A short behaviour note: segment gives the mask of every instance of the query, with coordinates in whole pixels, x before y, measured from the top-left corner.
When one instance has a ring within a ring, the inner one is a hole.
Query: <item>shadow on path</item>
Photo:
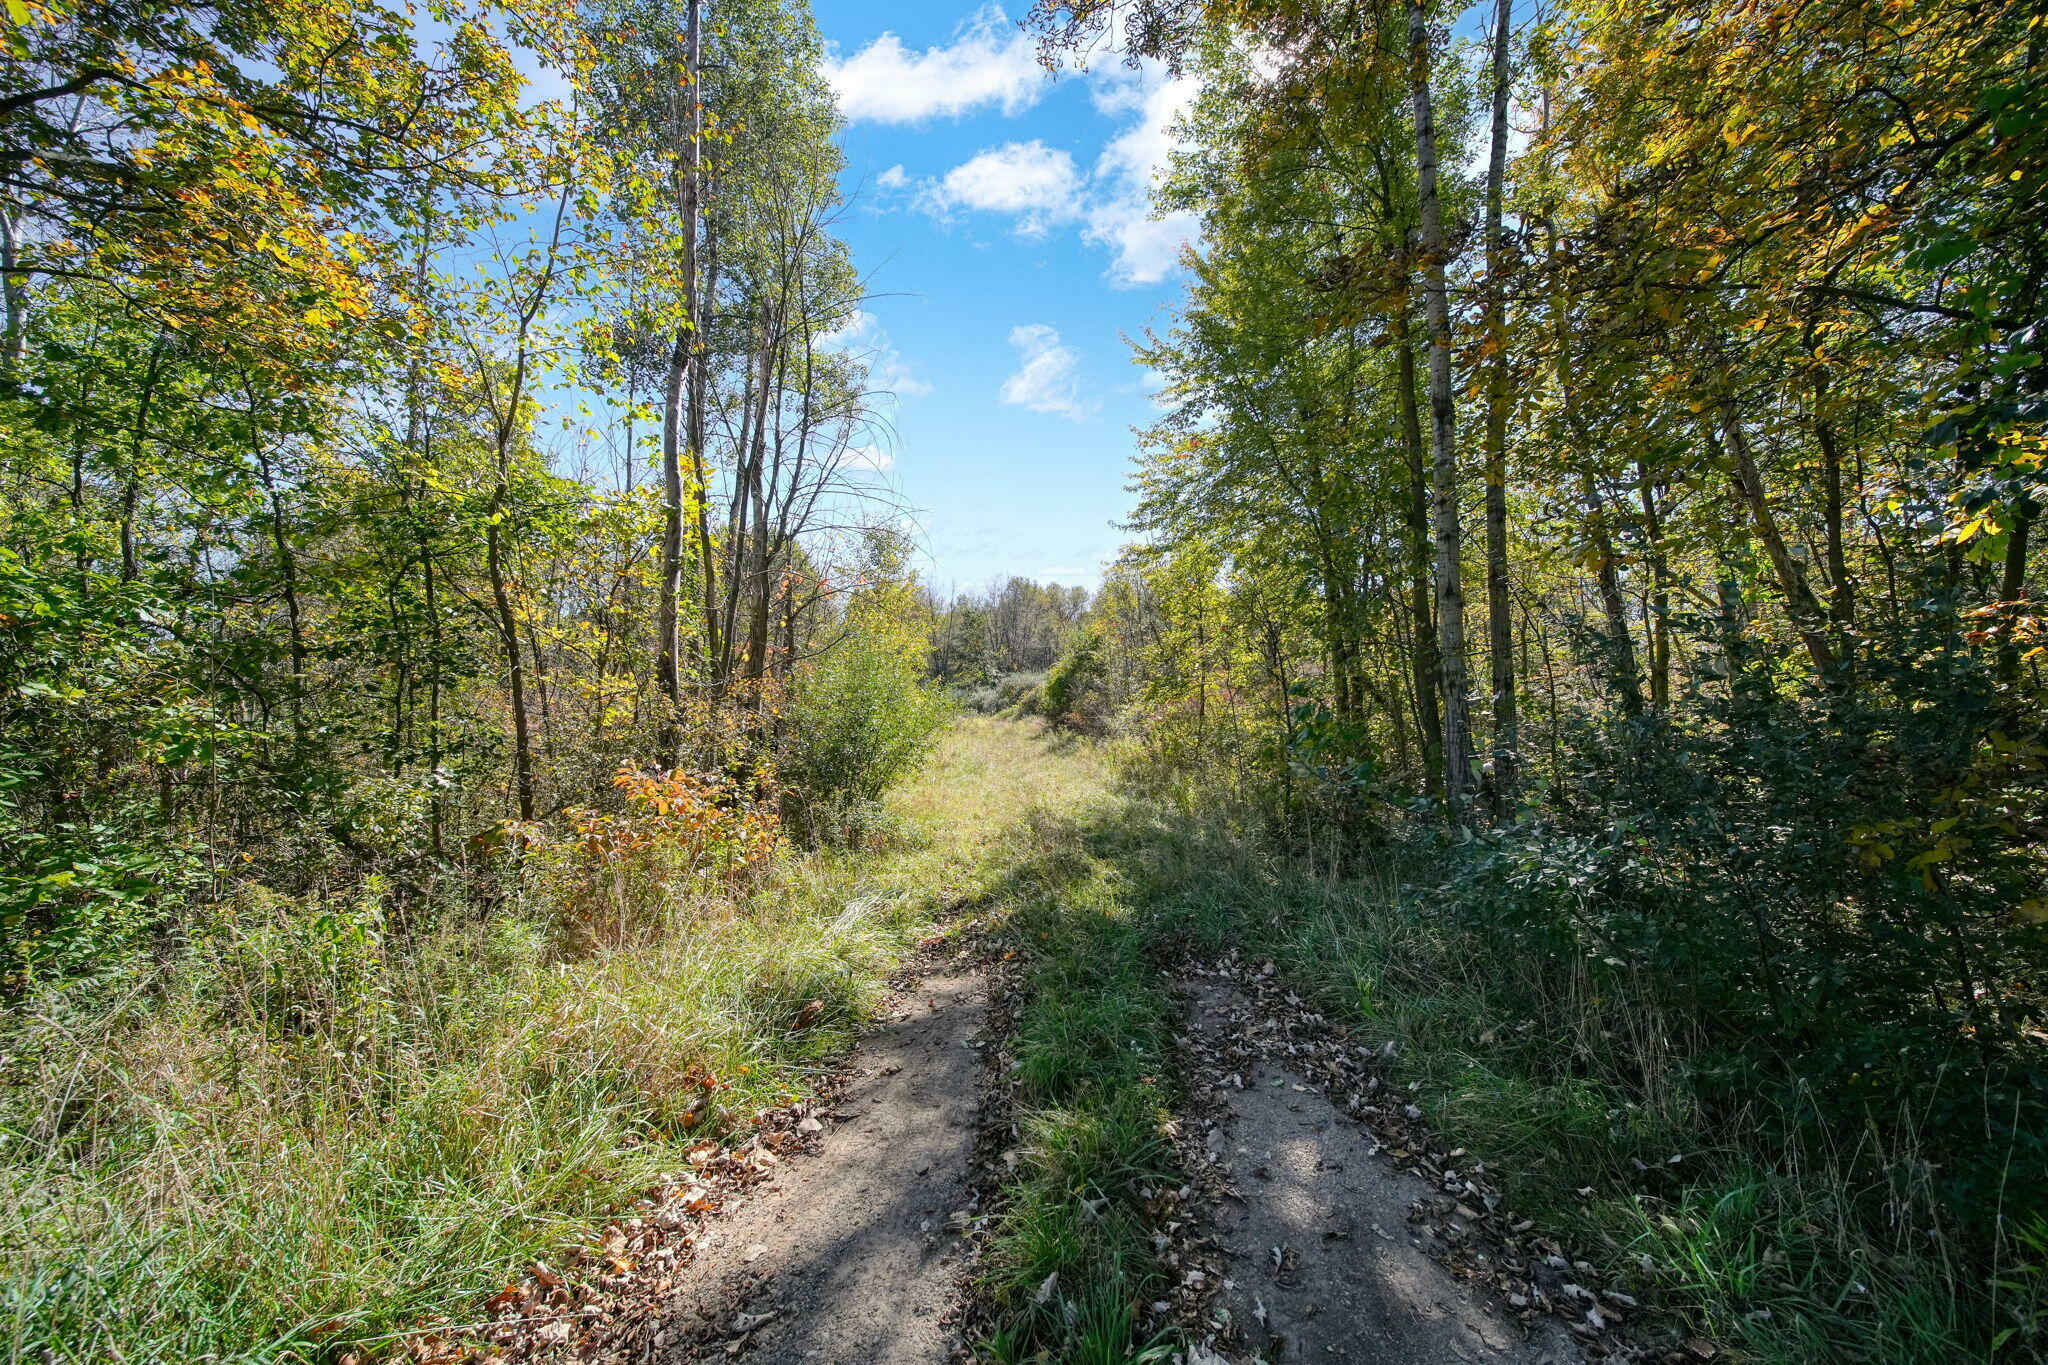
[[[1321,1091],[1285,1069],[1264,1061],[1243,1073],[1243,1087],[1219,1086],[1214,1092],[1228,1119],[1211,1134],[1211,1147],[1239,1198],[1224,1200],[1216,1213],[1232,1277],[1223,1302],[1260,1359],[1372,1362],[1376,1365],[1443,1365],[1451,1361],[1503,1365],[1563,1365],[1583,1359],[1567,1334],[1553,1326],[1532,1340],[1474,1289],[1456,1279],[1431,1257],[1407,1216],[1411,1206],[1432,1192],[1426,1183],[1383,1158],[1368,1129],[1346,1118]],[[1223,1040],[1242,1036],[1252,1017],[1246,1003],[1227,989],[1207,984],[1196,987],[1192,1023],[1213,1054]]]
[[[668,1318],[682,1340],[661,1358],[668,1362],[738,1358],[770,1365],[920,1365],[945,1361],[958,1337],[951,1323],[962,1244],[948,1219],[967,1205],[969,1171],[980,1097],[981,1053],[974,1047],[986,1013],[985,983],[961,962],[938,969],[900,1003],[897,1019],[866,1038],[858,1055],[859,1075],[829,1113],[820,1155],[793,1157],[783,1174],[727,1217],[711,1222],[699,1242],[690,1288]]]

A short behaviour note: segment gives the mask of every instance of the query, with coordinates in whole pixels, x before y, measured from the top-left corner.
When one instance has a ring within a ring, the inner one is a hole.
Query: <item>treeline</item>
[[[1598,1077],[1619,1114],[1668,1102],[1753,1171],[1800,1172],[1838,1208],[1846,1264],[1935,1267],[1920,1293],[1832,1305],[1875,1359],[2026,1348],[2041,1320],[2016,1313],[2044,1240],[2044,758],[2039,517],[2048,377],[2041,341],[2048,268],[2048,50],[2037,13],[2022,4],[1565,5],[1524,23],[1505,5],[1484,7],[1478,41],[1450,42],[1455,7],[1293,1],[1226,6],[1145,0],[1038,6],[1050,49],[1159,58],[1202,81],[1165,202],[1200,213],[1204,237],[1178,317],[1139,351],[1164,379],[1168,413],[1141,438],[1138,530],[1088,618],[1101,714],[1121,717],[1156,772],[1204,775],[1285,845],[1341,866],[1416,847],[1418,800],[1461,842],[1437,907],[1469,928],[1473,953],[1544,981],[1526,1003],[1570,1008],[1611,1045],[1527,1064],[1554,1079]]]
[[[931,671],[936,678],[955,686],[989,685],[1004,675],[1045,672],[1062,655],[1087,608],[1090,593],[1084,588],[1039,583],[1012,575],[997,586],[957,593],[949,602],[927,593],[926,604],[932,619]]]
[[[688,768],[772,809],[838,799],[847,763],[796,744],[805,670],[851,641],[884,687],[913,684],[898,518],[857,453],[877,412],[863,357],[842,344],[862,287],[834,225],[841,163],[819,37],[802,2],[643,0],[438,7],[430,16],[364,3],[228,4],[26,5],[0,66],[0,223],[5,229],[0,534],[0,983],[11,993],[117,953],[244,879],[296,893],[380,872],[401,904],[489,865],[529,824],[621,805],[616,773]]]

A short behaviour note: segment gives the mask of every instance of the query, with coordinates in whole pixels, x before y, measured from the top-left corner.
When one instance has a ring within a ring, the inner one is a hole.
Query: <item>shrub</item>
[[[786,734],[781,768],[785,789],[785,808],[795,826],[811,840],[857,841],[858,832],[874,824],[868,813],[888,788],[915,765],[931,747],[950,710],[942,689],[924,679],[918,656],[922,646],[908,629],[896,629],[892,623],[868,620],[836,649],[799,673],[783,718]]]

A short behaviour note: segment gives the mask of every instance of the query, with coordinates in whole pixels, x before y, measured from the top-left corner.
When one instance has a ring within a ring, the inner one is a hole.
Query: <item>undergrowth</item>
[[[1394,1042],[1402,1077],[1445,1140],[1481,1157],[1516,1211],[1602,1261],[1647,1303],[1653,1323],[1764,1365],[1882,1360],[1917,1365],[1968,1359],[2037,1359],[2048,1312],[2048,1235],[2024,1207],[2001,1211],[2015,1234],[1990,1271],[1937,1198],[1932,1154],[1896,1144],[1911,1114],[1876,1132],[1784,1112],[1785,1095],[1757,1083],[1731,1102],[1727,1076],[1701,1074],[1714,1056],[1708,1040],[1624,972],[1567,969],[1492,941],[1457,904],[1471,883],[1453,875],[1471,854],[1411,829],[1340,875],[1304,866],[1197,792],[1175,800],[1128,789],[1112,800],[1071,804],[1021,833],[1001,902],[1029,963],[1016,1052],[1026,1144],[996,1234],[987,1287],[1003,1329],[985,1348],[992,1360],[1133,1359],[1153,1341],[1142,1308],[1158,1285],[1144,1205],[1147,1190],[1174,1177],[1157,1125],[1179,1099],[1163,1051],[1179,1011],[1158,973],[1187,954],[1268,957],[1303,996],[1374,1043]]]
[[[1704,1100],[1695,1073],[1699,1042],[1654,1004],[1649,986],[1565,972],[1489,944],[1446,911],[1445,850],[1389,848],[1375,866],[1343,876],[1317,875],[1245,838],[1225,820],[1192,818],[1188,810],[1132,798],[1088,835],[1126,872],[1125,895],[1161,952],[1234,950],[1271,958],[1302,994],[1374,1042],[1395,1042],[1403,1077],[1445,1139],[1482,1157],[1517,1211],[1599,1255],[1659,1309],[1666,1324],[1736,1347],[1747,1360],[1797,1365],[1820,1361],[1948,1362],[2003,1350],[2024,1359],[2044,1313],[2041,1275],[2022,1258],[1990,1284],[1961,1252],[1926,1187],[1927,1163],[1910,1152],[1871,1161],[1874,1135],[1833,1129],[1793,1145],[1771,1094],[1759,1088],[1743,1107]]]
[[[685,1139],[744,1131],[756,1110],[795,1096],[843,1048],[943,903],[974,892],[991,830],[1010,822],[1035,789],[993,781],[987,733],[955,733],[917,778],[891,798],[887,846],[782,855],[744,885],[672,878],[640,864],[600,878],[572,877],[536,852],[511,903],[484,909],[443,898],[432,923],[390,928],[374,884],[350,900],[316,904],[250,890],[155,960],[47,991],[9,1014],[0,1051],[0,1363],[174,1360],[304,1363],[389,1348],[430,1316],[462,1311],[671,1168]]]

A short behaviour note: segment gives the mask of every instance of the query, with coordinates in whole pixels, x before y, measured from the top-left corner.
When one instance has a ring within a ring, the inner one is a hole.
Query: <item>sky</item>
[[[873,297],[844,340],[872,357],[876,378],[895,394],[893,438],[874,456],[923,526],[928,581],[941,590],[974,588],[1011,575],[1092,587],[1126,536],[1114,524],[1127,514],[1131,429],[1158,416],[1126,338],[1166,322],[1178,291],[1178,254],[1193,229],[1187,218],[1153,219],[1149,189],[1170,148],[1170,121],[1192,91],[1156,72],[1133,72],[1109,56],[1085,73],[1046,74],[1011,10],[957,0],[813,0],[844,117],[847,207],[840,226]]]

